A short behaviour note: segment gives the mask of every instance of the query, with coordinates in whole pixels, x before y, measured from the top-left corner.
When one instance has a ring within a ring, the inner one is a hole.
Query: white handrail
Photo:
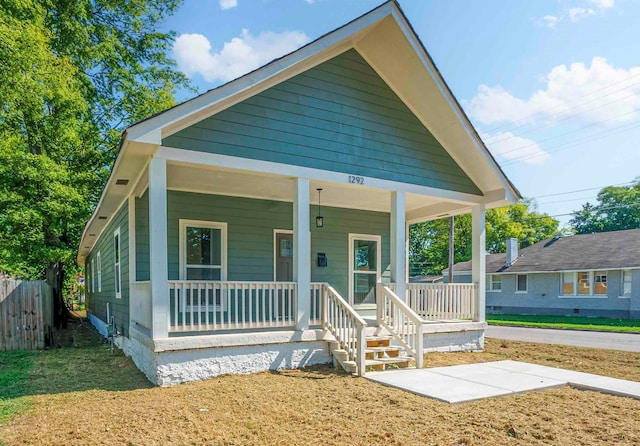
[[[475,319],[477,318],[477,285],[473,284],[423,284],[407,283],[408,305],[425,320],[432,321]]]
[[[309,322],[310,326],[321,326],[323,321],[322,308],[322,301],[323,289],[326,285],[326,283],[320,282],[311,282],[310,307],[310,320]]]
[[[415,358],[417,368],[423,368],[424,320],[415,312],[387,286],[382,283],[377,283],[377,318],[380,325],[384,327],[407,352]]]
[[[353,308],[340,296],[334,288],[327,284],[323,285],[323,303],[322,314],[323,327],[331,333],[339,343],[340,347],[346,351],[349,359],[356,362],[358,376],[364,376],[365,372],[365,360],[366,338],[365,332],[367,324],[361,316],[357,314]]]
[[[199,281],[184,280],[180,281],[169,281],[169,300],[170,310],[169,331],[211,331],[281,327],[294,327],[296,322],[297,306],[296,294],[297,286],[295,282]]]

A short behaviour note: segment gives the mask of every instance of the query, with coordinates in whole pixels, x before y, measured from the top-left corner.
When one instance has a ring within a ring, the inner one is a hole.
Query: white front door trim
[[[348,301],[354,308],[365,309],[375,308],[375,305],[367,304],[362,304],[358,305],[354,304],[354,294],[353,290],[354,284],[354,252],[353,245],[355,240],[373,241],[377,242],[376,257],[376,282],[381,281],[381,250],[382,248],[381,235],[367,234],[349,233],[348,239],[349,265],[349,280]]]

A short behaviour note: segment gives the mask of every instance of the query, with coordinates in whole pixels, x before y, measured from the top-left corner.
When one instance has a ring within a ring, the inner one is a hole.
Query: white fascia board
[[[419,40],[406,20],[403,13],[394,6],[392,14],[407,39],[422,62],[429,74],[436,84],[442,95],[447,101],[451,109],[463,126],[469,139],[480,153],[493,172],[499,179],[504,188],[509,191],[508,195],[514,202],[521,198],[519,194],[512,186],[493,158],[462,110],[460,108],[456,100],[435,67],[432,63],[422,44]],[[463,165],[456,160],[461,167]]]
[[[334,31],[301,48],[250,73],[201,95],[129,128],[130,138],[135,140],[146,138],[146,134],[161,130],[162,137],[167,137],[174,133],[261,92],[344,52],[354,47],[353,42],[359,34],[377,22],[392,14],[396,5],[392,3],[387,3]]]
[[[188,165],[198,165],[213,166],[251,172],[280,175],[295,178],[299,177],[314,180],[348,184],[349,174],[287,164],[215,154],[161,146],[154,156],[176,163]],[[367,177],[367,186],[371,188],[410,193],[434,197],[468,205],[481,203],[485,200],[483,196],[393,181]]]

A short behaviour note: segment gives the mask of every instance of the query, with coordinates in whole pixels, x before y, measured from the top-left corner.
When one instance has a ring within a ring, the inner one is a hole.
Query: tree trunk
[[[62,262],[48,263],[46,274],[47,282],[52,287],[52,293],[54,316],[54,325],[56,329],[67,328],[67,322],[70,316],[70,315],[63,299],[64,267]]]

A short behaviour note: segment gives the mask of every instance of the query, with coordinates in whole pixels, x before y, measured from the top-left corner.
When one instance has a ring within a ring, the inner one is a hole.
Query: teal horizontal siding
[[[87,309],[107,324],[106,306],[109,302],[111,314],[114,318],[117,330],[127,336],[129,325],[129,245],[128,222],[128,203],[125,202],[109,223],[93,247],[86,260],[87,270],[90,271],[91,260],[95,261],[95,292],[91,293],[91,276],[86,283]],[[114,232],[118,228],[120,229],[121,275],[121,298],[115,298],[115,267]],[[98,291],[97,256],[100,252],[102,271],[102,282],[101,291]]]
[[[163,146],[262,160],[415,184],[480,195],[479,190],[425,127],[355,50],[351,50],[179,132],[163,140]]]

